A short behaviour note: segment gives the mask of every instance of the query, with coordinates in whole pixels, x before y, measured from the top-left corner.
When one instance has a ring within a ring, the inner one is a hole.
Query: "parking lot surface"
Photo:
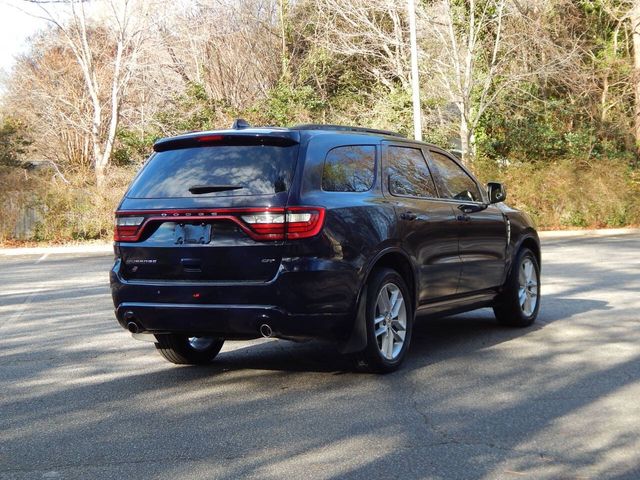
[[[543,241],[542,307],[537,324],[525,330],[497,326],[489,309],[439,320],[418,320],[408,361],[399,372],[383,376],[354,373],[330,345],[266,340],[227,343],[216,361],[208,367],[177,367],[165,362],[150,343],[136,342],[115,322],[107,280],[112,257],[104,253],[0,256],[0,479],[228,478],[571,479],[640,479],[640,234],[614,236],[557,238]]]

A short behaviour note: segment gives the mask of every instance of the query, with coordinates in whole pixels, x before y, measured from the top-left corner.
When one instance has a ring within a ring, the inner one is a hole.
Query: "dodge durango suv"
[[[302,125],[290,128],[253,128],[240,119],[229,130],[190,133],[156,141],[153,153],[130,186],[115,213],[115,260],[110,276],[116,319],[138,339],[149,339],[168,361],[178,364],[205,364],[217,355],[225,340],[271,337],[286,339],[322,339],[334,342],[342,353],[351,355],[360,369],[386,373],[399,367],[408,352],[415,317],[451,314],[491,306],[501,324],[523,327],[535,321],[540,305],[540,243],[530,217],[503,204],[507,193],[499,182],[482,186],[453,155],[435,145],[409,140],[394,132],[330,125]]]

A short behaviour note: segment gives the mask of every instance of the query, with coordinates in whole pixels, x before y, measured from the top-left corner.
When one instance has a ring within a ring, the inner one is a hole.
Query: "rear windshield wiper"
[[[243,186],[239,185],[194,185],[188,189],[190,193],[197,195],[200,194],[204,194],[208,193],[225,191],[236,190],[244,188]]]

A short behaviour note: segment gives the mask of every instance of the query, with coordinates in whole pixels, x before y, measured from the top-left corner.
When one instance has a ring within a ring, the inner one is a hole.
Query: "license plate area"
[[[174,232],[174,244],[208,244],[211,240],[211,224],[176,224]]]

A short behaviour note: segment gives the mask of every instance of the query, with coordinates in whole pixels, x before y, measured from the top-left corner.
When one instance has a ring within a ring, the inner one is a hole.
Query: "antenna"
[[[238,119],[235,119],[231,127],[231,128],[236,130],[249,128],[252,126],[245,120],[240,118],[236,118]]]

